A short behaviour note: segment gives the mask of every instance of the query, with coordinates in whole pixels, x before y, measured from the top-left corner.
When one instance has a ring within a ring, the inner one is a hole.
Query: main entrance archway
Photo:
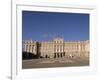
[[[61,58],[65,57],[65,52],[61,53],[54,53],[54,58]]]

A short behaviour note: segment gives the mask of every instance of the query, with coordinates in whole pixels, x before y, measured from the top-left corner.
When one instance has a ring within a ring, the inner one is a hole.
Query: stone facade
[[[28,52],[32,53],[36,55],[37,53],[37,42],[33,42],[32,40],[28,41],[23,41],[23,50],[24,52]]]
[[[89,48],[90,48],[89,44],[89,40],[83,41],[76,41],[78,42],[74,41],[64,41],[64,39],[60,38],[55,38],[51,41],[46,41],[38,42],[30,40],[31,41],[23,41],[23,51],[28,52],[35,54],[35,55],[40,54],[39,56],[41,57],[48,58],[56,58],[71,57],[89,57],[89,52],[90,52]]]

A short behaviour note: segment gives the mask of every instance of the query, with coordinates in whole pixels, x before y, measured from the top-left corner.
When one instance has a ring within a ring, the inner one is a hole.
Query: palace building
[[[31,54],[38,55],[39,57],[46,58],[56,58],[71,57],[89,57],[90,49],[89,51],[90,46],[89,44],[89,40],[83,41],[64,41],[64,39],[62,38],[54,38],[53,40],[49,41],[43,41],[39,42],[30,40],[28,41],[23,41],[23,51],[26,52],[33,53]]]

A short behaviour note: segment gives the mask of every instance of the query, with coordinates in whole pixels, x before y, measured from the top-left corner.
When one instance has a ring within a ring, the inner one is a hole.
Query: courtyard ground
[[[61,58],[53,59],[55,58],[51,59],[43,58],[37,59],[23,60],[22,61],[22,69],[26,69],[39,68],[45,68],[58,67],[71,67],[78,66],[76,67],[83,66],[89,66],[89,58],[78,57],[76,58]]]

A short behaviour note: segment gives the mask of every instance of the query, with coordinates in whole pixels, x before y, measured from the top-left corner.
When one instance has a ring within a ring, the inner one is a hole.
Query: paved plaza
[[[46,58],[34,59],[26,60],[22,60],[22,68],[25,69],[38,68],[45,68],[58,67],[70,67],[79,66],[77,67],[82,66],[89,66],[89,58],[84,57],[86,58],[80,57],[76,57],[78,58],[55,58],[57,59],[53,58],[52,59]]]

